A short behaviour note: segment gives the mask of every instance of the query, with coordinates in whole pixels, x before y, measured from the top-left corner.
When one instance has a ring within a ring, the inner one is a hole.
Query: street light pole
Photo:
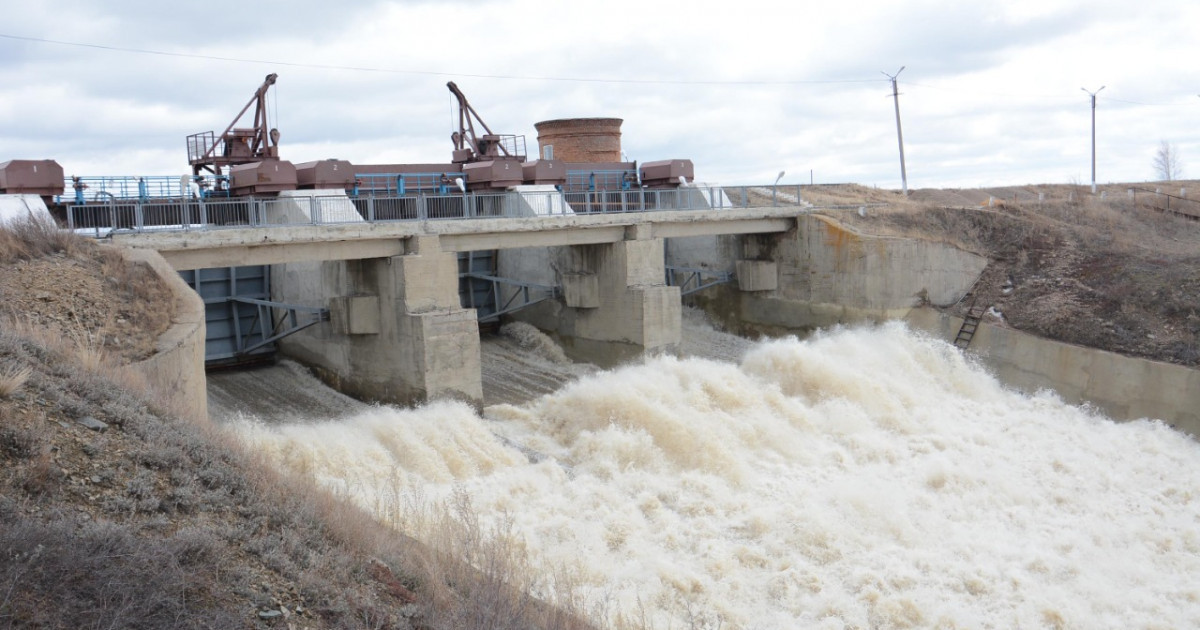
[[[1096,145],[1095,138],[1096,94],[1107,86],[1102,86],[1093,92],[1084,88],[1080,88],[1090,95],[1091,107],[1091,191],[1093,195],[1097,192],[1095,158],[1095,149]]]
[[[885,72],[880,71],[891,80],[894,101],[901,169],[902,179],[902,185],[904,196],[908,195],[906,171],[900,113],[898,101],[897,76],[906,68],[903,65],[894,75],[890,75]]]

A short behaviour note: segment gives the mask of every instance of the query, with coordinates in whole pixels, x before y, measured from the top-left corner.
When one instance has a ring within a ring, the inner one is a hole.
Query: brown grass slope
[[[478,555],[481,548],[430,548],[419,545],[301,479],[285,479],[217,428],[179,421],[138,393],[136,380],[122,369],[123,352],[100,353],[93,344],[107,344],[103,337],[64,325],[52,331],[41,324],[78,304],[73,290],[86,282],[57,286],[55,299],[20,302],[43,310],[0,313],[0,628],[583,628],[574,616],[543,605],[515,586],[518,569],[501,553]],[[21,263],[74,261],[65,275],[89,274],[118,279],[106,289],[107,300],[152,310],[159,306],[136,300],[146,288],[122,281],[121,271],[106,267],[107,255],[96,245],[27,226],[16,231],[0,229],[0,269],[9,274]],[[18,300],[11,282],[3,299]],[[108,318],[102,306],[97,321]]]

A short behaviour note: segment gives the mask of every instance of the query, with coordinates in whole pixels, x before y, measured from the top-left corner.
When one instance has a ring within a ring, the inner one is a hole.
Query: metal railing
[[[464,177],[462,173],[444,172],[446,173],[370,173],[356,174],[353,195],[357,196],[400,197],[413,194],[426,193],[447,194],[456,189],[455,179]]]
[[[564,190],[569,192],[629,190],[637,187],[639,183],[636,170],[567,170]]]
[[[508,134],[494,134],[497,139],[497,143],[501,148],[504,155],[515,157],[524,160],[527,156],[526,143],[526,139],[524,135]]]
[[[208,198],[133,200],[108,199],[103,202],[68,205],[67,212],[68,227],[81,233],[102,237],[114,230],[140,232],[208,230],[230,228],[442,220],[501,219],[600,214],[723,209],[770,206],[798,206],[803,203],[798,196],[761,194],[762,187],[710,187],[701,186],[661,190],[643,189],[570,193],[542,192],[468,193],[464,194],[399,196],[389,197],[325,195],[266,198]]]
[[[79,205],[98,202],[137,200],[145,202],[153,200],[178,199],[207,196],[217,189],[228,190],[228,176],[162,176],[70,176],[64,178],[64,193],[55,197],[55,202],[62,204],[74,203]]]
[[[1130,187],[1127,191],[1130,200],[1136,204],[1140,195],[1142,205],[1161,211],[1184,216],[1193,219],[1200,219],[1200,201],[1163,192],[1159,189],[1154,190],[1138,187]]]
[[[221,154],[223,150],[223,139],[220,147],[216,146],[211,154],[208,154],[209,149],[214,147],[217,142],[216,133],[211,131],[197,133],[187,136],[186,140],[189,162],[195,162],[204,160],[212,156]]]

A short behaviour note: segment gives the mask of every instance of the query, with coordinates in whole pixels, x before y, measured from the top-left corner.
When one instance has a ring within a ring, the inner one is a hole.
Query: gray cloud
[[[890,86],[880,73],[906,65],[900,84],[910,185],[1059,181],[1087,175],[1089,107],[1080,86],[1108,85],[1098,104],[1098,167],[1101,181],[1150,177],[1149,158],[1161,138],[1174,142],[1185,160],[1200,151],[1195,119],[1200,113],[1200,72],[1184,62],[1200,52],[1188,29],[1200,13],[1186,2],[1151,2],[1133,13],[1120,3],[1045,2],[981,5],[945,2],[894,3],[866,0],[852,11],[748,1],[735,8],[705,0],[681,8],[626,0],[548,7],[534,0],[496,0],[488,3],[394,2],[353,3],[348,8],[314,0],[248,3],[234,11],[126,0],[108,3],[58,2],[6,10],[3,34],[177,53],[160,55],[0,38],[0,152],[0,157],[55,157],[70,171],[94,168],[110,173],[173,173],[187,170],[182,138],[192,132],[224,129],[269,71],[280,73],[270,108],[283,135],[283,156],[298,162],[332,156],[357,161],[442,161],[449,157],[452,105],[445,81],[455,80],[495,131],[525,134],[532,149],[539,120],[576,116],[613,116],[625,119],[623,147],[632,159],[692,158],[702,179],[730,183],[770,180],[783,168],[791,181],[848,181],[899,187],[899,171]],[[555,81],[533,78],[627,79],[639,82]],[[198,55],[275,62],[251,63],[177,55]]]

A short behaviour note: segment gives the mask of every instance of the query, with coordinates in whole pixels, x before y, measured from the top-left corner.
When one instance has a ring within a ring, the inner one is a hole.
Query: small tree
[[[1162,140],[1154,156],[1153,165],[1159,180],[1172,181],[1180,178],[1182,174],[1182,170],[1176,148],[1165,140]]]

